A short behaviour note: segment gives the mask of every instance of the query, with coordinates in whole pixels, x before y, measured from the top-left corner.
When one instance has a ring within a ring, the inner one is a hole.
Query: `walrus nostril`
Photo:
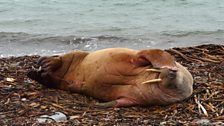
[[[171,70],[169,70],[168,74],[168,78],[172,79],[176,78],[176,73],[178,72]]]
[[[160,77],[158,78],[165,79],[172,79],[176,78],[176,75],[177,71],[175,70],[168,69],[166,68],[162,68],[164,69],[160,69]]]

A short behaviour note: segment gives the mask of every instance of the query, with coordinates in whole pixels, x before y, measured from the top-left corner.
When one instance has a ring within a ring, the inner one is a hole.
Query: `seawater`
[[[48,55],[62,53],[73,50],[84,50],[91,51],[104,48],[115,47],[126,47],[135,49],[152,48],[167,48],[185,46],[192,46],[202,44],[211,43],[224,44],[224,1],[220,0],[82,0],[0,0],[0,56],[4,57],[6,56],[31,55],[35,54],[44,55]]]

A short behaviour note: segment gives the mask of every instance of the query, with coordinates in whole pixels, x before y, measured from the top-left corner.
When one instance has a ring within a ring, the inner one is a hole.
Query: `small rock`
[[[42,115],[44,116],[39,116],[41,117],[37,118],[37,122],[40,123],[50,123],[54,121],[47,116],[48,115]]]
[[[220,122],[213,122],[212,125],[218,125],[223,126],[224,124],[224,122],[218,121]]]
[[[80,117],[80,115],[73,115],[75,116],[70,116],[69,118],[70,120],[75,119],[81,118]],[[110,119],[107,120],[107,119],[104,120],[109,121]]]
[[[18,67],[21,63],[20,62],[17,62],[9,64],[10,67]]]
[[[208,73],[207,70],[206,72],[205,70],[204,75],[206,75],[207,77]]]
[[[211,122],[207,119],[201,119],[197,121],[196,120],[196,124],[203,125],[209,125],[210,123]]]
[[[160,125],[164,125],[168,124],[164,121],[165,122],[160,122]]]
[[[26,83],[31,84],[34,82],[32,80],[28,79],[23,81]]]
[[[143,123],[146,124],[144,125],[149,124],[149,120],[143,120]]]
[[[6,117],[6,115],[0,115],[0,119],[2,119]]]
[[[15,82],[15,79],[13,78],[7,78],[9,77],[5,78],[6,81],[11,82]]]
[[[64,114],[60,112],[55,112],[54,115],[48,116],[50,115],[43,115],[38,118],[37,117],[37,122],[40,123],[49,123],[53,121],[58,122],[62,122],[67,120],[67,116]]]
[[[55,115],[52,115],[51,118],[57,122],[60,122],[68,120],[67,119],[66,115],[60,112],[55,112]]]
[[[22,98],[21,101],[27,101],[27,99],[26,98]]]

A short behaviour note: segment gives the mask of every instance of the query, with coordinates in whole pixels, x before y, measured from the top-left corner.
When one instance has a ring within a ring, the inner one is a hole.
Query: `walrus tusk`
[[[161,70],[157,69],[152,69],[154,68],[150,69],[146,69],[147,72],[159,72],[160,74]]]
[[[158,79],[154,79],[142,82],[141,84],[147,84],[151,83],[160,82],[163,80],[159,78]]]

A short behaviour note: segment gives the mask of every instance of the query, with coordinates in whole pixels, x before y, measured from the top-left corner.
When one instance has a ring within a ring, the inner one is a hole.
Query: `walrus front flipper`
[[[147,62],[151,63],[154,68],[167,68],[173,70],[177,70],[177,68],[174,57],[169,54],[168,52],[158,49],[152,49],[148,50],[143,50],[137,53],[137,61],[135,62],[142,64],[147,64]],[[144,61],[145,63],[142,62]]]

